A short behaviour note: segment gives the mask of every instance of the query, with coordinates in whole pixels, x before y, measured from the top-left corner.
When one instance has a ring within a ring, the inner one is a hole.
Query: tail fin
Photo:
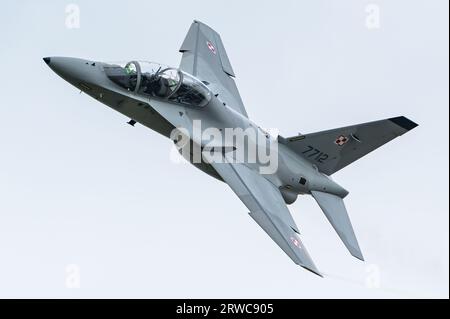
[[[376,149],[395,138],[404,134],[419,125],[402,116],[394,118],[346,127],[288,138],[279,138],[280,142],[286,145],[294,151],[312,163],[316,165],[321,172],[330,175],[334,173]]]
[[[335,195],[316,191],[312,191],[312,195],[319,205],[337,233],[351,254],[355,257],[361,260],[364,260],[363,256],[356,237],[344,203],[342,198]]]

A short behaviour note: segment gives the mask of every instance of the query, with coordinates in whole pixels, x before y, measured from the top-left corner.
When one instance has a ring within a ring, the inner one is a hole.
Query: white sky
[[[73,1],[80,7],[80,29],[66,28],[65,1],[6,1],[0,13],[0,30],[2,67],[0,119],[0,297],[216,297],[373,298],[449,297],[449,239],[448,168],[449,98],[448,1],[358,1],[175,1]],[[178,49],[193,19],[201,20],[220,32],[237,76],[237,82],[250,117],[261,126],[279,128],[282,135],[305,133],[400,115],[408,116],[421,126],[333,176],[351,193],[345,201],[367,262],[361,263],[350,256],[312,198],[302,197],[290,208],[302,233],[302,238],[319,269],[327,275],[324,280],[296,266],[247,215],[247,210],[230,189],[189,165],[175,165],[169,161],[170,141],[141,126],[125,125],[128,119],[82,94],[54,74],[40,59],[48,55],[73,56],[103,61],[152,60],[177,67],[180,60]],[[366,7],[371,2],[380,7],[380,29],[371,30],[366,27]],[[80,272],[80,288],[67,289],[67,266],[74,263]]]

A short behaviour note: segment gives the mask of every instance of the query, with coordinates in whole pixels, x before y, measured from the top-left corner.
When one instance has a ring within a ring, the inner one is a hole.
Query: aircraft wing
[[[226,104],[238,112],[247,117],[247,113],[245,109],[241,98],[234,80],[235,75],[222,42],[220,35],[210,27],[198,21],[194,21],[191,26],[180,49],[183,54],[180,65],[180,69],[196,77],[202,81]]]
[[[315,266],[306,249],[300,240],[298,236],[299,231],[277,187],[257,172],[240,163],[234,164],[232,159],[228,159],[229,155],[225,152],[222,164],[215,161],[209,161],[215,170],[237,195],[250,211],[250,215],[291,259],[297,264],[306,269],[320,276],[322,276]],[[180,116],[183,111],[183,107],[153,100],[149,104],[175,127],[183,127],[192,133],[192,124],[187,115]]]
[[[211,163],[216,170],[223,179],[237,195],[250,211],[250,215],[259,225],[294,262],[304,268],[320,276],[322,276],[314,264],[305,247],[299,239],[297,227],[279,191],[276,186],[255,171],[242,164],[235,164],[229,161],[224,163]]]

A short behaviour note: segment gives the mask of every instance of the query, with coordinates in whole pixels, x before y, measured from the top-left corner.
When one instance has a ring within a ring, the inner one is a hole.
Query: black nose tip
[[[51,58],[50,57],[47,57],[43,58],[43,59],[46,64],[49,64],[51,60]]]

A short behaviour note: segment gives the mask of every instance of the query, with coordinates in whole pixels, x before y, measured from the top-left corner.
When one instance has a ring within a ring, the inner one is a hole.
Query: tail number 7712
[[[306,157],[311,158],[320,163],[324,163],[329,157],[329,155],[311,146],[307,146],[309,147],[304,151],[302,152]]]

